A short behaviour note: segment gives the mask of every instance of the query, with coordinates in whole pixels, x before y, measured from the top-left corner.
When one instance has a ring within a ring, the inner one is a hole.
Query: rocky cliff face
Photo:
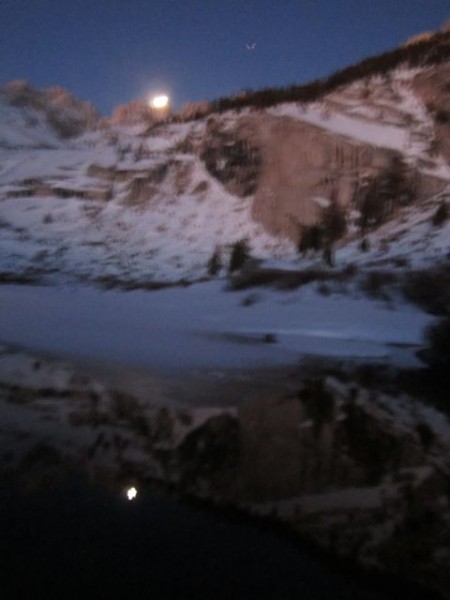
[[[274,235],[287,236],[297,242],[300,226],[313,224],[320,220],[320,215],[327,202],[333,201],[343,206],[349,205],[363,178],[375,173],[387,165],[392,154],[390,151],[376,148],[368,144],[361,144],[330,133],[316,126],[286,117],[279,118],[270,117],[255,118],[253,124],[256,136],[261,146],[263,159],[263,167],[255,195],[252,213],[255,219],[263,224],[268,231]]]
[[[443,64],[419,73],[413,80],[413,88],[415,92],[425,105],[433,120],[434,126],[434,137],[432,149],[433,153],[442,155],[450,165],[450,66]]]
[[[254,138],[246,120],[239,120],[231,126],[210,117],[206,124],[204,135],[200,148],[200,156],[210,174],[222,183],[229,192],[240,197],[246,197],[254,194],[261,180],[261,148]]]
[[[242,196],[253,195],[252,215],[270,234],[298,241],[300,228],[320,221],[323,208],[332,202],[351,209],[356,193],[367,179],[377,175],[400,157],[415,174],[417,199],[421,200],[443,190],[449,179],[438,172],[443,160],[450,160],[450,113],[448,109],[450,98],[450,69],[446,64],[416,72],[408,72],[365,80],[329,94],[319,103],[305,106],[293,105],[262,111],[251,111],[242,116],[209,118],[199,152],[210,174],[221,182],[230,193]]]
[[[363,179],[387,167],[394,153],[389,150],[362,143],[328,132],[323,128],[288,117],[280,117],[264,114],[240,118],[230,127],[226,128],[213,118],[207,123],[199,154],[211,175],[220,181],[229,192],[242,197],[254,195],[252,217],[262,224],[268,232],[275,236],[287,237],[297,242],[300,227],[318,222],[323,208],[332,201],[344,206],[349,206]]]
[[[103,277],[106,269],[111,280],[146,278],[175,281],[204,277],[209,258],[218,247],[226,265],[234,242],[246,237],[255,258],[295,260],[300,239],[307,239],[305,228],[324,219],[331,204],[345,208],[346,237],[338,239],[339,248],[350,245],[356,251],[355,233],[361,229],[365,184],[375,179],[371,189],[372,214],[381,205],[379,220],[368,216],[365,222],[376,237],[376,228],[389,222],[394,229],[406,218],[410,224],[391,234],[404,265],[419,248],[432,245],[430,252],[441,257],[447,244],[444,229],[440,229],[440,241],[424,232],[418,246],[414,240],[399,244],[417,225],[416,210],[432,213],[448,194],[444,189],[450,185],[450,129],[448,112],[450,69],[446,63],[437,66],[389,71],[345,84],[311,103],[294,102],[261,108],[254,106],[207,115],[193,111],[194,121],[149,124],[133,105],[121,124],[104,123],[94,131],[90,128],[100,124],[91,108],[58,89],[38,91],[19,81],[0,90],[0,146],[5,153],[0,194],[8,242],[0,271],[43,272],[41,257],[45,256],[45,271],[83,272],[83,277]],[[399,198],[398,189],[380,201],[378,182],[394,179],[392,165],[402,165],[403,180],[415,187],[406,202]],[[98,260],[78,250],[90,247],[94,238]],[[35,222],[22,217],[32,206]],[[25,157],[14,151],[28,148],[34,151]],[[17,252],[16,247],[25,248],[29,240],[34,248]],[[67,222],[73,230],[70,246]],[[79,218],[73,220],[72,209],[80,212]],[[361,263],[360,251],[351,260]],[[76,138],[76,134],[89,130],[89,134]],[[65,149],[52,155],[51,148]],[[388,254],[388,245],[379,246]]]

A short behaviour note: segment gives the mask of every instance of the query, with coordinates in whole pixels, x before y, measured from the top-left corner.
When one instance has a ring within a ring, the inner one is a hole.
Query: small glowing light
[[[169,97],[166,95],[158,95],[151,98],[150,103],[151,107],[155,109],[163,109],[169,106]]]
[[[135,487],[131,487],[126,490],[126,494],[129,501],[131,501],[135,499],[137,495],[137,490]]]

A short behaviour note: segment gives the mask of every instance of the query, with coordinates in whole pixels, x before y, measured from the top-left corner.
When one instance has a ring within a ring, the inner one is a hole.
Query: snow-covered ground
[[[209,259],[217,247],[222,248],[225,260],[231,243],[243,238],[251,239],[252,252],[260,258],[280,257],[293,260],[296,256],[295,244],[268,235],[251,217],[252,198],[238,198],[230,194],[208,174],[199,158],[177,154],[172,157],[182,165],[159,184],[149,202],[134,204],[128,200],[131,182],[114,184],[113,199],[107,202],[76,197],[77,193],[92,189],[104,192],[109,184],[87,176],[89,165],[133,171],[136,177],[145,178],[152,169],[160,167],[160,163],[173,158],[159,154],[161,141],[170,146],[177,142],[180,132],[175,131],[172,138],[168,129],[169,140],[152,137],[148,142],[149,151],[157,157],[141,160],[137,165],[126,156],[118,164],[115,150],[107,146],[101,149],[80,145],[56,152],[52,150],[0,151],[0,178],[4,184],[0,202],[0,271],[11,273],[57,271],[67,278],[114,278],[124,281],[175,281],[181,279],[197,279],[205,276]],[[28,197],[23,182],[39,178],[52,186],[74,190],[73,197],[56,197],[45,191]],[[182,192],[176,194],[176,180],[185,168],[189,182]],[[205,185],[208,192],[198,191]]]
[[[0,276],[7,281],[26,276],[54,284],[99,281],[107,285],[125,284],[144,287],[152,282],[195,281],[206,277],[209,258],[218,247],[222,252],[224,272],[233,242],[248,238],[253,256],[286,269],[300,269],[322,259],[300,257],[293,242],[271,236],[252,217],[252,197],[240,198],[228,192],[207,170],[198,150],[208,125],[204,120],[180,124],[162,125],[146,133],[142,128],[111,127],[93,131],[49,149],[46,120],[31,126],[25,113],[1,103],[0,120],[8,131],[16,126],[18,138],[0,148]],[[399,346],[420,344],[429,318],[401,301],[390,307],[363,298],[319,294],[314,284],[293,292],[258,291],[256,302],[244,302],[250,292],[225,293],[223,279],[211,283],[154,292],[106,292],[87,287],[51,288],[2,286],[0,296],[0,340],[54,353],[155,367],[242,367],[292,363],[301,355],[340,356],[401,362],[412,359],[412,352],[398,350]],[[439,157],[429,158],[427,144],[432,137],[432,119],[412,92],[413,71],[399,70],[388,80],[376,77],[345,87],[308,106],[282,105],[267,110],[273,115],[298,119],[359,141],[398,150],[415,166],[426,156],[428,169],[445,177],[448,169]],[[368,252],[360,252],[360,238],[349,239],[335,252],[338,266],[376,267],[385,263],[422,267],[447,259],[450,222],[433,228],[432,217],[447,190],[416,206],[406,207],[391,221],[370,235]],[[231,112],[217,117],[224,127],[235,124],[238,114]],[[21,137],[25,125],[36,136],[42,135],[42,144]],[[276,343],[263,343],[266,335],[275,336]]]
[[[392,74],[392,80],[388,84],[381,77],[373,77],[365,82],[357,82],[339,91],[334,92],[325,97],[325,100],[304,106],[293,103],[279,105],[269,111],[276,115],[292,117],[301,121],[316,125],[333,133],[346,136],[352,139],[401,152],[408,159],[414,162],[426,153],[427,145],[433,138],[433,122],[422,103],[412,92],[410,82],[417,72],[400,69]],[[450,180],[450,168],[445,173]]]
[[[32,109],[17,108],[10,106],[5,102],[4,94],[0,90],[0,120],[2,124],[0,131],[0,147],[14,148],[21,147],[48,147],[53,148],[61,146],[61,142],[55,132],[46,121],[45,117],[37,111]]]
[[[129,292],[105,291],[84,287],[55,288],[51,287],[2,286],[0,297],[0,329],[1,341],[55,354],[151,368],[245,368],[297,363],[301,355],[334,356],[392,362],[414,362],[413,351],[400,351],[398,346],[421,345],[424,328],[432,319],[409,305],[399,305],[398,309],[366,298],[351,298],[337,295],[323,296],[312,286],[291,292],[262,291],[252,296],[252,306],[245,305],[250,292],[225,292],[223,280],[181,288],[171,288],[155,292],[137,291]],[[263,342],[267,333],[275,337],[275,343]]]
[[[56,139],[43,118],[32,127],[27,120],[27,112],[5,105],[0,98],[0,132],[8,133],[9,141],[0,137],[0,273],[9,278],[24,276],[56,280],[98,280],[139,284],[164,281],[197,280],[206,275],[208,260],[217,247],[221,249],[224,263],[228,260],[231,245],[239,239],[248,238],[253,256],[266,260],[283,260],[288,268],[305,266],[293,242],[269,235],[252,217],[252,197],[240,198],[230,193],[209,173],[194,146],[201,143],[207,126],[204,120],[179,124],[163,125],[146,134],[142,128],[116,127],[88,132],[77,139],[66,141]],[[425,108],[411,90],[411,80],[416,72],[400,70],[392,75],[389,83],[378,77],[343,88],[310,105],[284,104],[268,109],[269,114],[314,124],[332,133],[376,146],[390,148],[400,152],[408,162],[423,172],[450,181],[450,168],[441,157],[430,157],[429,146],[433,138],[433,123]],[[438,229],[431,227],[431,217],[443,195],[431,199],[426,206],[407,207],[399,217],[374,234],[375,242],[368,253],[362,255],[356,243],[349,242],[337,255],[339,264],[354,262],[361,264],[407,256],[410,265],[420,265],[446,256],[450,231],[448,224]],[[242,116],[232,112],[218,116],[224,129]],[[140,181],[146,190],[141,197],[132,198]],[[151,176],[161,168],[167,169],[161,181]],[[49,144],[49,131],[57,142]],[[391,248],[386,239],[396,239]]]

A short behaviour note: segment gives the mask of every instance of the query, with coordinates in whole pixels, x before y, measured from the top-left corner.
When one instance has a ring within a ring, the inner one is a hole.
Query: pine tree
[[[344,235],[347,227],[345,213],[343,209],[336,202],[332,202],[325,210],[323,215],[322,222],[325,237],[328,245],[332,245]]]
[[[230,257],[229,269],[229,273],[232,273],[242,268],[245,263],[250,257],[250,251],[248,243],[246,239],[242,239],[234,243]]]
[[[375,227],[383,223],[388,216],[392,213],[396,206],[403,206],[411,203],[416,198],[417,190],[417,184],[415,176],[402,158],[396,155],[392,160],[390,165],[371,180],[364,190],[359,191],[359,201],[361,216],[360,225],[363,232],[370,227]]]
[[[311,226],[303,228],[298,245],[298,249],[299,253],[305,253],[309,250],[316,252],[322,249],[323,247],[324,230],[320,225],[316,224]]]
[[[433,216],[432,221],[433,226],[437,227],[442,225],[448,218],[448,208],[446,202],[442,200],[436,211]]]
[[[222,259],[220,250],[217,246],[215,250],[209,260],[207,266],[208,273],[211,277],[217,275],[222,268]]]

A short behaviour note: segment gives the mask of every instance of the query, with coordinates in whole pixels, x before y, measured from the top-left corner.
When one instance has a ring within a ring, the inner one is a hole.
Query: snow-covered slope
[[[0,148],[19,148],[30,147],[34,148],[51,147],[60,147],[60,141],[56,133],[48,123],[44,115],[33,109],[28,109],[13,107],[7,102],[6,93],[0,90]]]
[[[274,137],[279,124],[288,129],[296,123],[319,132],[320,160],[329,153],[332,185],[327,182],[327,163],[321,164],[320,180],[325,182],[312,199],[316,212],[337,194],[340,202],[346,203],[348,235],[336,252],[341,265],[349,262],[368,263],[406,256],[409,264],[431,263],[446,256],[450,234],[448,223],[436,228],[431,225],[431,217],[450,189],[450,166],[431,150],[434,138],[433,122],[429,112],[414,93],[413,79],[421,69],[393,71],[389,77],[373,77],[344,87],[309,105],[285,104],[259,112],[227,112],[212,119],[160,125],[152,129],[111,126],[71,140],[61,140],[43,115],[28,106],[11,107],[0,94],[0,203],[0,271],[8,280],[17,276],[39,278],[60,274],[66,278],[142,284],[151,282],[193,280],[207,276],[207,262],[217,248],[225,265],[234,242],[247,238],[253,255],[264,260],[277,259],[298,267],[306,262],[298,255],[296,244],[282,229],[267,227],[267,218],[281,213],[297,227],[289,211],[295,209],[295,222],[301,213],[295,203],[310,202],[308,189],[302,186],[315,167],[308,164],[304,174],[284,181],[274,172],[273,158],[284,137]],[[366,172],[376,172],[377,162],[394,151],[423,177],[419,202],[398,211],[384,227],[371,233],[371,251],[361,254],[357,237],[358,213],[348,198]],[[251,194],[238,192],[249,173],[241,168],[231,152],[247,143],[250,129],[261,157],[253,165]],[[216,163],[213,170],[207,163],[208,139],[216,135]],[[369,167],[359,164],[369,152],[375,157]],[[270,211],[260,218],[261,197]],[[228,167],[234,180],[229,184],[227,180]]]
[[[100,116],[94,108],[87,102],[75,98],[67,91],[59,87],[54,87],[44,90],[38,90],[24,81],[13,81],[0,88],[0,122],[2,126],[0,130],[0,146],[13,147],[23,147],[58,146],[57,141],[61,138],[70,138],[78,136],[84,132],[100,125]]]
[[[418,69],[412,70],[400,69],[385,77],[374,77],[360,81],[326,96],[323,101],[304,106],[293,104],[286,104],[273,108],[270,112],[279,116],[286,116],[315,125],[328,131],[376,146],[391,149],[401,153],[408,163],[422,168],[425,172],[436,175],[450,182],[450,167],[442,157],[432,157],[430,148],[434,139],[434,122],[429,112],[414,91],[412,83],[414,79],[422,70]],[[425,160],[430,163],[426,166],[420,163]]]
[[[67,143],[59,150],[0,150],[2,191],[0,210],[1,238],[1,270],[5,273],[44,272],[56,269],[66,275],[85,278],[115,278],[127,281],[171,281],[185,278],[196,279],[205,275],[207,261],[217,246],[225,248],[240,238],[249,238],[257,256],[293,258],[296,254],[292,244],[269,236],[251,217],[251,198],[238,198],[230,194],[208,174],[202,162],[197,156],[180,152],[177,147],[188,135],[201,136],[204,128],[204,123],[196,125],[165,126],[157,135],[142,139],[123,130],[87,135],[76,142]],[[146,188],[146,194],[133,199],[140,180]]]

